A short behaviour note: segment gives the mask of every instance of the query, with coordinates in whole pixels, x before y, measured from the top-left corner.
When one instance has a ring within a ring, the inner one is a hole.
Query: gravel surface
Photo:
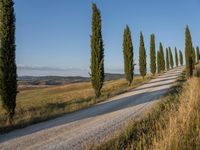
[[[176,81],[177,78],[180,74],[183,68],[179,67],[168,72],[164,74],[156,79],[154,79],[147,83],[126,93],[116,96],[102,103],[100,103],[87,109],[82,110],[51,120],[40,123],[21,129],[16,130],[6,134],[0,135],[0,149],[4,150],[56,150],[68,150],[66,149],[75,150],[84,149],[86,145],[98,143],[101,140],[106,136],[110,135],[122,127],[127,120],[133,119],[143,114],[145,110],[152,108],[153,104],[157,102],[161,96],[163,96]]]

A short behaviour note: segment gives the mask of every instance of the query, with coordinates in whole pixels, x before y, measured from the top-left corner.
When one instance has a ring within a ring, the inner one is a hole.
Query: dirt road
[[[132,119],[143,114],[144,110],[152,107],[159,99],[163,94],[165,94],[176,81],[177,78],[180,74],[183,68],[176,68],[164,74],[156,79],[154,79],[147,83],[126,93],[116,96],[102,103],[100,103],[87,109],[82,110],[48,121],[36,124],[22,129],[16,130],[4,135],[0,135],[0,149],[4,149],[9,150],[13,149],[16,150],[27,150],[31,149],[36,150],[45,150],[54,149],[58,150],[75,149],[82,149],[90,143],[96,143],[106,136],[113,132],[122,127],[127,120]]]

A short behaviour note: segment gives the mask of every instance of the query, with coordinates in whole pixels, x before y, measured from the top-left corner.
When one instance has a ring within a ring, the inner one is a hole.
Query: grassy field
[[[141,84],[143,80],[140,76],[134,77],[133,85],[130,87],[127,86],[127,82],[123,79],[116,80],[110,81],[105,82],[102,92],[101,98],[97,99],[94,96],[94,92],[91,86],[90,82],[80,83],[68,84],[68,85],[34,89],[22,90],[19,93],[17,97],[17,101],[16,114],[14,118],[14,122],[12,126],[5,126],[5,119],[4,110],[0,108],[0,133],[8,131],[15,128],[19,128],[38,122],[42,121],[62,115],[71,112],[88,107],[94,104],[104,100],[115,95],[122,93]]]
[[[186,82],[181,82],[185,80],[183,74],[179,80],[179,84],[165,97],[156,105],[154,109],[147,113],[146,117],[141,120],[133,122],[128,123],[126,127],[117,133],[113,135],[112,139],[107,139],[103,141],[98,145],[92,147],[92,149],[100,150],[110,150],[133,149],[144,150],[148,149],[165,150],[178,149],[176,150],[189,149],[199,149],[200,147],[200,110],[200,78],[194,77],[190,79]],[[200,65],[196,67],[196,71],[200,76]]]

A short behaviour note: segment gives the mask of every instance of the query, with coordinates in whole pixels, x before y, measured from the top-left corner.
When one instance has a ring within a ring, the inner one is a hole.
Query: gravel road
[[[114,97],[104,102],[98,104],[87,109],[82,110],[69,114],[63,116],[55,119],[29,126],[25,128],[16,130],[6,134],[0,135],[0,149],[5,150],[61,150],[68,150],[66,149],[75,150],[84,149],[87,144],[93,143],[97,143],[105,137],[109,135],[123,126],[125,122],[129,120],[139,116],[143,114],[145,110],[152,108],[153,104],[155,104],[163,94],[165,94],[176,81],[177,78],[180,74],[183,68],[179,67],[168,72],[164,74],[156,79],[154,79],[147,83],[128,92]]]

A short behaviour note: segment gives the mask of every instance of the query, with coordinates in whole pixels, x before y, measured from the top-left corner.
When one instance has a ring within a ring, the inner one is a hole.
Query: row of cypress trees
[[[7,118],[7,123],[11,124],[15,113],[17,90],[17,77],[15,57],[15,22],[16,22],[14,10],[14,4],[13,0],[0,0],[0,39],[1,43],[0,48],[0,94],[3,108],[5,109]],[[91,67],[90,65],[91,72],[90,74],[91,78],[91,82],[94,89],[96,97],[100,96],[104,81],[104,51],[102,35],[101,30],[101,16],[100,11],[93,2],[92,7],[93,14],[92,15],[92,22],[91,45]],[[124,67],[125,77],[128,82],[128,85],[132,85],[134,69],[133,51],[133,47],[130,28],[129,29],[128,24],[125,28],[123,38]],[[186,69],[186,73],[188,77],[192,76],[192,71],[196,62],[200,61],[199,47],[196,48],[196,56],[195,54],[195,50],[192,45],[192,41],[189,29],[187,25],[185,33],[185,51]],[[162,43],[161,42],[159,46],[159,50],[157,53],[157,68],[159,74],[162,71],[167,70],[174,67],[173,57],[170,47],[166,49],[166,60],[164,60],[164,55]],[[140,72],[144,79],[147,71],[146,62],[146,53],[143,36],[141,31],[140,36],[139,59]],[[154,34],[151,34],[150,43],[150,70],[153,75],[156,73],[156,57],[155,42],[155,38]],[[183,65],[183,55],[181,51],[179,51],[180,64]],[[178,66],[178,56],[176,48],[175,51],[176,66]]]
[[[100,11],[97,7],[93,2],[92,7],[92,24],[91,43],[91,63],[90,67],[91,71],[90,76],[91,78],[91,82],[95,92],[96,97],[98,97],[101,95],[101,91],[104,81],[104,52],[102,35],[101,30],[101,16]],[[131,34],[130,28],[129,28],[127,24],[124,30],[123,41],[124,66],[125,77],[127,81],[129,86],[130,86],[133,80],[134,67],[133,52],[133,48]]]
[[[102,36],[101,31],[101,18],[100,11],[94,3],[92,5],[93,14],[92,17],[92,23],[91,46],[91,67],[90,65],[91,71],[91,82],[93,87],[95,91],[96,97],[99,97],[101,94],[101,89],[103,85],[104,79],[104,52]],[[165,57],[162,43],[159,44],[159,51],[157,51],[157,62],[156,59],[155,36],[156,35],[152,34],[150,36],[150,71],[154,76],[157,70],[158,73],[171,69],[169,68],[174,68],[174,62],[172,52],[170,47],[169,46],[166,50],[166,59]],[[123,47],[124,65],[124,69],[125,77],[127,81],[129,86],[130,86],[133,80],[134,70],[134,66],[135,66],[133,57],[134,55],[133,51],[133,47],[131,35],[131,31],[128,25],[125,26],[123,37]],[[146,51],[144,42],[144,38],[142,32],[140,32],[140,36],[139,57],[139,69],[140,73],[143,78],[146,76],[147,72]],[[178,67],[178,55],[176,47],[175,49],[175,57],[176,67]],[[180,64],[183,65],[183,56],[181,51],[180,49],[179,54]]]

